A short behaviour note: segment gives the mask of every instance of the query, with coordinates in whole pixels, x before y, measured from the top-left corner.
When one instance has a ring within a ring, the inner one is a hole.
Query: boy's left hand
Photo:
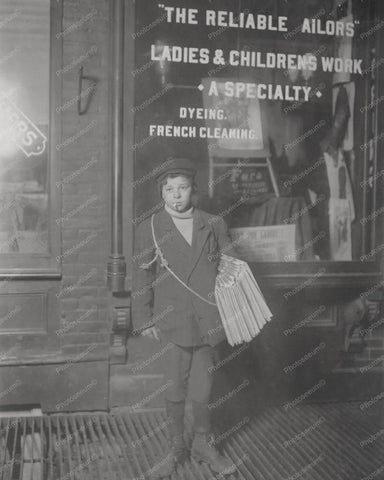
[[[154,326],[144,330],[141,334],[143,336],[147,336],[154,339],[159,340],[159,334],[158,329]]]

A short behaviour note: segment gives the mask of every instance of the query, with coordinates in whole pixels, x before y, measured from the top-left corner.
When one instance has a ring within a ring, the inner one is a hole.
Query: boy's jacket
[[[150,263],[156,254],[151,228],[151,218],[142,222],[138,227],[135,245],[134,264],[134,286],[132,294],[134,330],[154,324],[158,327],[163,337],[169,341],[182,346],[190,346],[206,343],[215,346],[226,338],[217,307],[205,302],[189,291],[163,267],[161,267],[159,258],[147,268],[139,268],[144,264]],[[192,247],[188,244],[176,227],[170,215],[164,209],[154,216],[154,227],[157,242],[168,265],[180,279],[196,292],[211,302],[215,302],[214,290],[220,253],[224,253],[234,256],[227,227],[223,219],[195,208],[193,214],[193,226]]]

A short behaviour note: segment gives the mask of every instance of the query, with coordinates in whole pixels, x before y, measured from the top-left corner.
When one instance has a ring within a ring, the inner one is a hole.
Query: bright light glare
[[[17,89],[0,82],[0,175],[2,169],[3,159],[9,158],[17,153],[18,149],[17,145],[13,139],[17,138],[18,130],[3,105],[8,100],[15,101],[15,93]]]

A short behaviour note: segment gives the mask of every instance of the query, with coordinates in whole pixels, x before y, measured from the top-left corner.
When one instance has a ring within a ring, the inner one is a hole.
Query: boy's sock
[[[162,458],[160,462],[153,466],[150,476],[151,480],[159,480],[165,478],[170,478],[176,470],[176,465],[183,463],[186,457],[186,450],[183,437],[184,429],[184,411],[185,403],[184,401],[174,402],[166,400],[167,426],[169,437],[169,450],[166,457]]]
[[[184,432],[184,420],[185,402],[184,400],[177,402],[166,400],[166,411],[169,423],[168,428],[171,437],[182,436]]]
[[[193,414],[194,430],[197,433],[209,433],[211,430],[211,414],[208,408],[208,403],[202,402],[192,401],[193,410]]]

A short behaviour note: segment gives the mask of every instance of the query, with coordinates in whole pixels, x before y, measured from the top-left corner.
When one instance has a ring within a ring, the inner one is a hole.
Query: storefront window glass
[[[48,236],[48,183],[49,175],[48,164],[49,78],[50,22],[50,0],[1,0],[0,5],[0,197],[0,254],[29,254],[34,253],[45,254],[49,251]]]
[[[373,259],[372,213],[376,208],[374,186],[377,176],[375,129],[375,69],[374,58],[375,20],[372,1],[354,1],[312,0],[259,2],[254,0],[228,1],[210,0],[163,5],[154,1],[136,2],[136,30],[134,34],[136,60],[132,76],[135,83],[135,190],[136,218],[146,218],[160,202],[154,180],[155,173],[173,156],[190,157],[197,167],[198,194],[195,203],[205,210],[224,216],[241,255],[248,261],[296,262],[301,261],[368,261]]]

